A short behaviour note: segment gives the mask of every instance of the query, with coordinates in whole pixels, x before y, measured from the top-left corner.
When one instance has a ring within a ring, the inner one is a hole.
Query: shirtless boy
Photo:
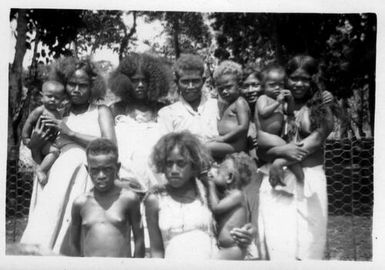
[[[35,126],[37,125],[41,125],[41,117],[48,116],[55,119],[61,119],[63,115],[65,105],[66,95],[65,87],[60,83],[56,81],[46,81],[42,87],[42,105],[34,109],[28,117],[22,129],[22,138],[24,145],[29,146],[31,135]],[[49,132],[51,134],[52,139],[41,148],[41,155],[43,158],[40,163],[36,168],[35,172],[38,180],[41,185],[45,185],[47,182],[47,174],[53,164],[56,160],[60,153],[60,150],[58,145],[54,143],[56,138],[57,131],[51,128]]]
[[[272,65],[265,68],[262,73],[263,87],[263,94],[257,99],[255,115],[256,120],[259,124],[260,130],[277,136],[279,141],[285,126],[285,116],[289,116],[293,115],[293,98],[290,91],[285,89],[284,90],[286,74],[284,68],[278,65]],[[291,170],[299,182],[303,181],[304,175],[300,164],[297,163],[290,166]],[[263,155],[259,156],[263,158]]]
[[[242,78],[242,69],[240,65],[231,61],[223,61],[218,67],[214,73],[214,78],[219,97],[218,103],[219,111],[218,131],[219,135],[210,142],[207,145],[210,150],[212,155],[215,159],[219,159],[223,158],[228,154],[236,152],[245,151],[247,147],[247,134],[249,126],[250,116],[250,110],[247,102],[240,94],[240,88],[239,88]]]
[[[237,245],[231,236],[230,233],[233,228],[242,227],[247,221],[246,199],[243,193],[242,189],[249,183],[257,168],[253,159],[243,152],[239,153],[235,153],[226,156],[225,160],[221,163],[218,169],[212,168],[209,174],[208,189],[208,194],[209,204],[217,222],[217,229],[218,233],[217,237],[219,250],[217,259],[243,260],[246,254],[246,249]]]
[[[132,228],[135,244],[134,257],[144,257],[144,238],[140,210],[140,199],[133,191],[117,187],[113,182],[118,179],[118,173],[120,166],[117,147],[110,141],[106,139],[96,139],[89,144],[86,151],[88,165],[86,166],[92,180],[94,187],[88,192],[80,196],[74,201],[72,209],[71,239],[71,243],[74,250],[75,256],[126,257],[132,257],[130,242],[131,227]]]

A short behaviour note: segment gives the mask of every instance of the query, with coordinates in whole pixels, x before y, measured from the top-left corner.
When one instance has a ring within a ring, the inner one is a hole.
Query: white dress
[[[161,136],[156,120],[152,117],[151,112],[139,114],[134,118],[129,115],[117,115],[115,118],[115,128],[119,152],[119,157],[121,164],[120,177],[124,182],[124,178],[134,178],[142,185],[142,189],[145,191],[156,184],[163,183],[163,180],[161,176],[153,172],[150,163],[150,156],[154,146]]]
[[[181,203],[176,201],[166,192],[158,194],[159,208],[159,227],[161,231],[165,253],[165,258],[169,259],[192,260],[196,259],[200,260],[213,258],[216,253],[216,241],[213,232],[213,217],[211,212],[207,206],[197,197],[192,203]]]
[[[296,178],[290,170],[285,170],[284,181],[287,186],[272,188],[269,182],[269,166],[265,166],[259,169],[264,173],[260,189],[259,206],[259,236],[262,246],[266,249],[261,248],[263,258],[273,260],[293,260],[298,259],[302,260],[315,259],[322,260],[326,244],[327,222],[327,189],[326,176],[322,165],[310,167],[303,167],[304,177],[304,184],[297,183]],[[304,107],[297,112],[295,121],[296,129],[293,135],[298,136],[301,131],[300,123],[301,119],[309,108]]]
[[[85,149],[77,144],[70,143],[63,146],[60,155],[51,168],[48,177],[48,182],[43,188],[38,182],[35,177],[31,201],[29,218],[27,226],[21,239],[21,243],[38,244],[45,248],[54,249],[55,252],[61,252],[64,239],[69,227],[71,216],[72,203],[76,197],[92,188],[92,183],[85,168],[86,160]],[[72,113],[63,119],[69,128],[73,131],[89,135],[100,137],[101,133],[98,118],[99,117],[97,105],[90,105],[87,111],[81,114],[76,115]]]

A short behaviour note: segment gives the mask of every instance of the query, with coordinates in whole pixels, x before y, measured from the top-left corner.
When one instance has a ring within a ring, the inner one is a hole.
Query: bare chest
[[[102,206],[95,201],[96,200],[92,200],[86,203],[81,212],[82,218],[82,226],[87,227],[91,227],[97,224],[109,224],[118,227],[125,225],[128,222],[127,211],[123,204],[118,201],[113,202],[110,206]]]

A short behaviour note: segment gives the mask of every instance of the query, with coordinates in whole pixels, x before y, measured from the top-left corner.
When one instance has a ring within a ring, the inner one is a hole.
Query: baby
[[[285,116],[292,116],[294,111],[293,98],[290,90],[284,90],[286,74],[284,68],[278,65],[269,65],[262,73],[264,92],[258,99],[256,105],[256,109],[258,120],[260,130],[280,137],[283,132],[283,129],[285,125]],[[299,163],[297,163],[290,166],[291,170],[296,177],[298,181],[302,182],[304,177],[303,170]]]
[[[118,150],[114,143],[106,139],[96,139],[89,144],[86,151],[87,159],[87,169],[94,186],[90,191],[78,197],[74,202],[72,208],[72,218],[70,231],[71,245],[74,250],[74,255],[80,256],[119,257],[131,257],[130,234],[132,227],[135,245],[134,257],[144,257],[144,243],[143,228],[141,223],[140,204],[140,199],[136,193],[128,189],[123,189],[115,184],[120,166],[118,159]]]
[[[227,155],[223,162],[217,168],[213,167],[208,174],[208,194],[209,204],[217,222],[218,244],[219,250],[218,255],[218,259],[238,260],[243,260],[247,252],[246,248],[236,245],[230,233],[233,228],[241,227],[247,223],[248,215],[246,205],[246,200],[243,189],[250,181],[256,167],[253,159],[243,152]]]
[[[44,83],[42,87],[42,105],[34,109],[28,117],[22,129],[22,140],[25,146],[29,147],[31,136],[34,128],[37,124],[41,124],[41,121],[44,116],[48,116],[54,119],[62,119],[67,102],[67,97],[65,88],[60,82],[50,80]],[[45,185],[48,179],[47,174],[53,164],[56,160],[60,153],[59,147],[55,142],[57,136],[57,132],[54,128],[44,127],[51,135],[51,140],[44,145],[41,149],[41,154],[43,158],[40,164],[36,168],[35,172],[38,180],[41,185]]]
[[[214,74],[214,78],[219,97],[218,103],[219,111],[218,131],[219,135],[206,145],[210,149],[212,156],[216,159],[224,158],[228,154],[236,152],[245,151],[247,147],[247,136],[250,118],[250,111],[248,103],[240,94],[240,84],[242,81],[242,69],[240,65],[231,61],[223,61],[215,71]]]

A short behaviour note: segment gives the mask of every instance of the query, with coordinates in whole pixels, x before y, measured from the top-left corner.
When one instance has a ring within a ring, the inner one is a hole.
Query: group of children
[[[259,74],[252,74],[243,82],[242,66],[231,61],[223,61],[214,73],[215,85],[219,95],[218,100],[219,115],[217,124],[219,136],[206,143],[204,147],[219,164],[210,168],[203,156],[194,157],[189,151],[182,151],[183,147],[175,145],[175,137],[180,136],[182,143],[187,142],[191,134],[187,132],[170,134],[166,142],[166,153],[161,153],[155,148],[152,157],[155,161],[161,155],[164,163],[160,172],[165,174],[167,182],[174,190],[187,191],[195,188],[190,182],[198,178],[204,183],[208,205],[216,220],[218,253],[215,258],[226,259],[243,259],[246,254],[246,247],[237,244],[231,234],[232,229],[244,226],[248,221],[243,189],[250,181],[257,169],[255,162],[249,155],[239,152],[247,152],[247,139],[249,126],[255,124],[258,131],[266,132],[277,136],[277,145],[282,144],[281,138],[285,130],[286,119],[293,115],[292,96],[291,92],[285,89],[286,74],[284,68],[273,64]],[[92,189],[75,200],[72,207],[72,219],[70,233],[71,245],[75,256],[145,257],[143,224],[140,209],[142,197],[131,190],[120,187],[114,184],[119,177],[120,164],[118,160],[118,150],[114,143],[106,139],[96,139],[89,144],[86,150],[88,172],[94,185]],[[48,115],[54,119],[61,119],[67,110],[65,86],[55,81],[47,81],[42,86],[43,104],[31,113],[23,129],[23,143],[28,146],[35,125],[44,125],[44,116]],[[46,128],[46,132],[51,134],[51,139],[41,150],[42,159],[36,170],[37,179],[42,185],[46,184],[48,171],[60,153],[60,135],[51,128]],[[288,164],[299,182],[303,180],[303,173],[300,166]],[[134,237],[134,252],[131,252],[131,230]],[[251,115],[249,104],[255,106],[255,116]],[[158,245],[162,244],[150,239],[151,244]],[[195,168],[204,168],[209,170],[203,171]],[[152,218],[147,216],[148,222],[152,222]],[[193,161],[202,163],[199,167]],[[197,143],[196,148],[203,147]]]

